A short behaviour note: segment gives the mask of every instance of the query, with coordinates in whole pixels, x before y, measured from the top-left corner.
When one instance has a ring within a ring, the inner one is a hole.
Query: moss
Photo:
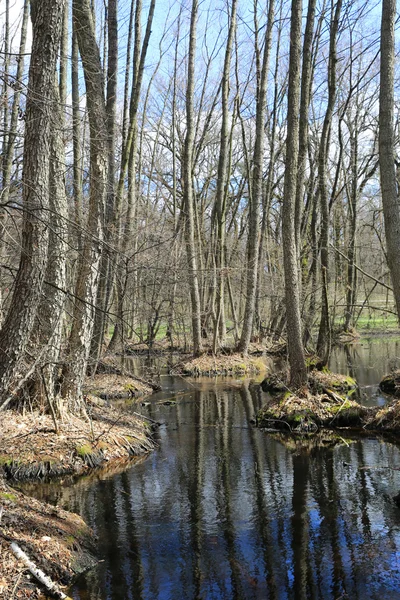
[[[76,541],[73,535],[69,535],[65,538],[65,542],[68,547],[72,548],[76,542]]]
[[[76,454],[82,458],[83,458],[93,453],[93,449],[91,445],[92,444],[87,443],[76,447]]]
[[[333,415],[334,415],[341,411],[350,409],[352,408],[352,404],[347,400],[346,399],[342,405],[337,404],[331,405],[327,405],[327,410]]]
[[[17,498],[14,494],[6,492],[0,492],[0,499],[2,500],[6,500],[14,502],[16,502]]]

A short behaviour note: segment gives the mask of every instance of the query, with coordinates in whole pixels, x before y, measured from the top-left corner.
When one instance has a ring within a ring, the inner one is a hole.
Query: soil
[[[350,397],[356,389],[358,384],[352,378],[327,371],[312,370],[308,376],[308,385],[302,389],[294,391],[289,389],[285,374],[275,374],[265,379],[261,386],[264,391],[272,395],[267,403],[259,412],[257,416],[257,424],[262,427],[283,429],[292,433],[316,433],[321,427],[334,428],[344,424],[348,425],[359,423],[366,409]]]
[[[136,398],[140,396],[151,394],[153,389],[139,380],[128,375],[108,374],[98,374],[86,378],[85,384],[83,390],[84,393],[96,396],[102,399],[121,399]]]
[[[5,600],[18,599],[28,599],[33,600],[43,596],[44,589],[29,572],[22,562],[16,558],[10,548],[10,543],[15,542],[42,571],[61,587],[68,585],[77,574],[95,565],[95,539],[90,529],[79,516],[40,502],[10,487],[3,478],[0,478],[0,505],[2,512],[0,523],[0,597]]]
[[[39,411],[21,414],[12,410],[5,411],[2,415],[2,427],[0,431],[0,515],[0,598],[38,598],[43,591],[21,562],[16,559],[10,549],[10,544],[15,541],[34,563],[55,581],[67,585],[76,574],[95,564],[94,553],[94,539],[89,529],[80,517],[37,501],[10,487],[10,483],[15,486],[17,481],[58,476],[78,475],[93,471],[94,467],[107,465],[125,468],[132,457],[142,455],[153,449],[156,445],[152,438],[152,425],[145,418],[127,411],[126,406],[118,409],[93,396],[87,396],[86,401],[86,417],[69,415],[60,423],[58,433],[54,428],[54,424],[50,416]],[[93,378],[104,383],[103,389],[115,389],[114,377],[119,377],[119,385],[126,385],[127,381],[120,376],[97,375]]]

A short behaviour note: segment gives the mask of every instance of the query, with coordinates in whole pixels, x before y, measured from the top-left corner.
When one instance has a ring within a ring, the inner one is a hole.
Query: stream
[[[157,433],[158,449],[122,473],[110,474],[99,472],[70,484],[57,482],[37,485],[34,495],[80,514],[97,533],[101,560],[99,566],[80,577],[69,592],[74,600],[192,600],[303,599],[400,600],[400,509],[392,499],[400,490],[400,446],[369,435],[361,437],[344,434],[336,446],[323,445],[297,451],[279,437],[254,428],[250,421],[266,397],[258,385],[233,379],[186,379],[163,375],[161,381],[163,391],[153,395],[139,411],[162,424]],[[395,366],[400,354],[400,339],[364,340],[352,347],[335,349],[330,368],[356,376],[360,384],[363,403],[372,405],[386,402],[376,385],[382,375]]]

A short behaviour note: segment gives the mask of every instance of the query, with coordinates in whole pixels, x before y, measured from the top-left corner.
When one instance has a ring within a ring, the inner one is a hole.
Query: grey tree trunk
[[[32,331],[41,294],[47,259],[48,241],[50,148],[54,81],[61,31],[61,25],[64,0],[33,0],[31,4],[33,35],[26,113],[23,183],[23,228],[21,257],[12,300],[3,326],[0,332],[0,409],[5,407],[8,388],[16,375]]]
[[[336,42],[342,5],[342,0],[338,0],[335,6],[330,29],[330,40],[328,70],[328,101],[322,130],[318,160],[318,169],[319,191],[321,211],[321,275],[322,279],[321,298],[321,315],[317,345],[317,351],[324,363],[328,363],[331,347],[331,330],[328,299],[329,267],[329,209],[328,184],[328,160],[330,133],[337,90],[337,82],[336,69],[337,61]]]
[[[125,255],[134,234],[133,229],[134,215],[136,208],[136,187],[135,183],[136,171],[136,160],[138,133],[138,118],[139,104],[146,58],[150,37],[155,8],[156,0],[151,0],[142,47],[141,46],[141,30],[142,0],[137,0],[135,16],[135,26],[132,87],[131,92],[129,114],[129,124],[122,151],[119,178],[116,192],[114,218],[110,228],[115,232],[119,232],[120,239],[118,244],[120,253]],[[116,308],[117,318],[108,350],[114,351],[123,343],[124,331],[124,299],[127,282],[126,277],[126,261],[123,255],[118,263],[117,281],[115,286],[116,298]],[[124,223],[120,223],[122,215],[122,202],[125,189],[125,181],[128,168],[129,167],[128,198]],[[109,275],[114,280],[115,272]]]
[[[237,0],[232,0],[228,37],[226,46],[222,82],[222,119],[220,137],[219,160],[218,165],[215,207],[217,219],[216,236],[216,253],[215,257],[217,276],[216,311],[216,317],[214,325],[214,336],[213,351],[216,353],[218,334],[221,330],[221,342],[223,345],[225,339],[224,296],[224,282],[225,276],[224,269],[226,265],[225,246],[226,222],[226,211],[228,176],[229,150],[230,135],[229,134],[229,104],[230,70],[233,40],[236,28],[236,22]]]
[[[82,209],[83,200],[82,193],[82,133],[81,118],[79,102],[79,55],[78,42],[74,24],[73,23],[72,40],[71,82],[72,88],[72,128],[73,150],[73,186],[74,208],[75,232],[78,251],[82,248],[82,229],[83,224]]]
[[[37,355],[38,349],[43,349],[43,354],[40,364],[39,387],[44,387],[43,394],[50,405],[52,412],[56,412],[55,404],[59,367],[58,363],[61,351],[62,333],[65,315],[64,310],[66,296],[67,280],[66,274],[68,242],[68,207],[65,186],[65,150],[63,132],[63,106],[60,100],[58,88],[55,84],[52,121],[49,190],[50,225],[48,259],[42,297],[40,302],[32,337],[30,350],[36,353],[30,357],[30,361],[34,360]]]
[[[8,126],[7,137],[5,136],[6,132],[4,132],[3,143],[3,156],[2,189],[1,200],[5,207],[9,201],[12,173],[12,167],[17,136],[18,122],[18,115],[22,85],[22,78],[24,71],[24,59],[29,17],[29,1],[25,0],[21,28],[21,34],[17,70],[14,85],[14,94]],[[1,208],[0,213],[0,261],[3,262],[5,233],[8,219],[5,211]],[[3,287],[3,270],[0,264],[0,327],[3,320],[3,300],[2,295]]]
[[[301,254],[301,247],[300,234],[302,214],[302,207],[307,160],[308,146],[309,112],[311,96],[311,87],[313,66],[312,53],[314,25],[316,8],[316,0],[310,0],[308,4],[306,26],[304,38],[303,49],[301,84],[300,112],[299,119],[299,149],[298,168],[296,192],[295,217],[295,225],[296,245],[299,259]]]
[[[247,354],[253,329],[256,299],[260,229],[259,222],[263,188],[263,166],[264,152],[266,100],[269,64],[272,39],[275,1],[269,0],[269,5],[264,44],[264,50],[262,62],[257,42],[256,48],[257,89],[256,108],[256,123],[255,142],[249,199],[249,219],[247,249],[247,268],[246,291],[246,300],[242,330],[238,348],[240,352]],[[256,28],[258,27],[256,20]]]
[[[391,274],[398,318],[400,322],[400,209],[394,156],[394,76],[395,54],[395,34],[396,0],[383,0],[382,5],[381,40],[380,94],[379,99],[379,157],[382,203],[384,216],[388,264]]]
[[[299,140],[299,116],[300,82],[301,32],[302,0],[292,0],[291,9],[291,21],[288,92],[287,127],[286,154],[282,216],[282,227],[285,285],[285,290],[287,325],[287,340],[290,371],[290,384],[296,388],[306,384],[307,376],[302,338],[302,331],[300,310],[299,271],[295,233],[295,203],[297,179]]]
[[[198,0],[193,0],[191,14],[186,95],[186,134],[184,143],[183,158],[183,207],[185,214],[185,236],[191,304],[193,347],[194,354],[198,355],[201,351],[202,342],[201,337],[201,307],[198,278],[194,207],[193,178],[192,173],[195,131],[194,116],[194,92],[195,70],[196,39],[198,10]]]
[[[92,335],[99,276],[99,269],[102,250],[105,202],[107,187],[107,120],[104,93],[104,85],[99,50],[96,40],[93,18],[89,0],[73,0],[73,16],[84,72],[90,133],[90,191],[87,222],[83,247],[80,257],[75,292],[76,297],[66,362],[63,370],[62,395],[67,401],[69,409],[74,410],[81,408],[82,385],[86,372]]]
[[[113,275],[110,262],[112,260],[111,251],[115,205],[115,164],[116,142],[116,110],[118,63],[118,35],[117,0],[109,0],[108,5],[108,57],[106,109],[107,113],[108,148],[108,179],[105,218],[105,246],[102,256],[100,268],[100,278],[97,296],[95,319],[90,355],[90,372],[95,372],[103,345],[106,322],[106,317],[111,291]]]

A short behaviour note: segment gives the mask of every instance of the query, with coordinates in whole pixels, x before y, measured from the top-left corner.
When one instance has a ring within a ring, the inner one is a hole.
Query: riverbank
[[[44,589],[29,572],[21,560],[17,559],[11,549],[11,543],[17,544],[35,565],[62,588],[68,585],[77,574],[96,564],[96,541],[91,530],[80,516],[43,503],[12,488],[0,476],[0,598],[8,600],[12,598],[36,600],[42,596]]]
[[[6,482],[6,477],[13,481],[83,474],[102,466],[144,454],[154,449],[156,445],[152,438],[152,422],[125,409],[119,410],[96,397],[88,397],[86,405],[87,418],[69,415],[60,422],[56,433],[51,416],[36,411],[22,414],[9,410],[2,413],[2,427],[0,433],[0,539],[0,598],[39,598],[41,586],[27,575],[27,570],[11,551],[11,543],[16,542],[35,564],[54,580],[64,585],[69,584],[74,576],[95,563],[94,552],[94,539],[89,529],[81,518],[33,499],[16,490]]]
[[[267,401],[256,415],[256,423],[259,427],[268,429],[283,430],[292,434],[316,433],[323,429],[333,430],[342,428],[361,429],[370,431],[394,433],[398,435],[400,431],[400,401],[389,397],[386,405],[370,407],[364,406],[354,399],[356,388],[355,381],[348,377],[327,372],[312,371],[308,377],[308,386],[299,390],[291,391],[282,379],[276,375],[268,377],[261,385],[262,390],[269,393]]]
[[[114,459],[139,455],[154,449],[155,445],[151,435],[151,424],[143,418],[123,409],[119,410],[110,406],[106,402],[94,397],[88,397],[86,407],[87,416],[66,415],[58,424],[58,433],[50,416],[36,411],[21,414],[10,410],[3,413],[0,435],[0,470],[6,477],[20,480],[25,479],[85,473],[90,469],[101,465]]]
[[[232,376],[239,377],[257,375],[267,370],[267,365],[261,357],[248,355],[244,356],[238,353],[220,354],[216,355],[210,354],[203,354],[198,357],[188,359],[176,364],[170,372],[174,375],[180,375],[196,377],[203,375],[208,376]]]

